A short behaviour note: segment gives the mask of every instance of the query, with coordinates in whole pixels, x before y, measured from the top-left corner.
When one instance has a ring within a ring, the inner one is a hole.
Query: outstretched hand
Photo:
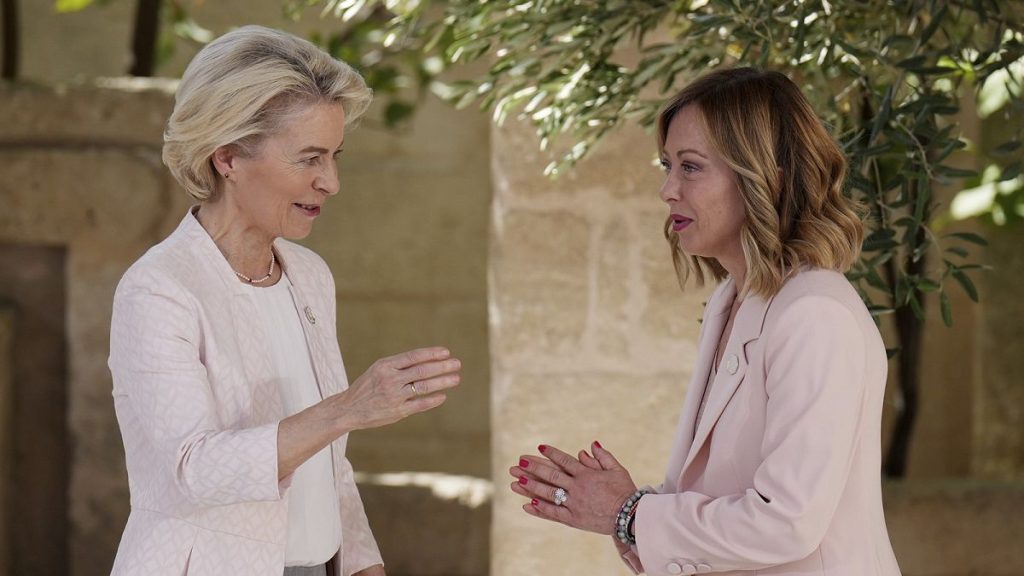
[[[510,485],[513,492],[532,499],[522,507],[528,513],[537,517],[562,523],[575,528],[608,535],[613,534],[617,515],[622,504],[637,488],[629,474],[614,457],[598,443],[592,445],[593,457],[581,450],[578,459],[552,446],[542,445],[538,448],[543,456],[523,455],[518,465],[509,469],[510,474],[518,480]],[[557,505],[555,496],[557,488],[563,488],[567,497],[561,505]]]

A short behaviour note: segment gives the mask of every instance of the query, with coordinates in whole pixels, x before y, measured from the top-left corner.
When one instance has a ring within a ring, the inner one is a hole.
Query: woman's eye
[[[669,162],[665,160],[660,160],[659,164],[663,172],[667,173],[670,172],[671,168]]]
[[[685,162],[681,164],[681,168],[685,174],[690,174],[695,172],[700,168],[695,165],[690,163]]]
[[[303,162],[304,163],[308,165],[315,165],[319,160],[319,156],[315,156],[304,159]]]

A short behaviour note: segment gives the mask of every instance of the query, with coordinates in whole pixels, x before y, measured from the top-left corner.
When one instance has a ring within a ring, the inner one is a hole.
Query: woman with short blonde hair
[[[351,68],[293,34],[248,25],[220,37],[201,50],[185,71],[165,134],[164,161],[177,180],[197,202],[170,236],[148,251],[124,275],[114,296],[110,358],[115,408],[124,444],[132,508],[112,570],[113,575],[182,576],[254,575],[259,576],[383,576],[383,562],[369,526],[345,451],[349,432],[385,425],[440,405],[459,380],[460,363],[443,347],[418,349],[379,360],[350,385],[337,342],[334,279],[325,262],[312,251],[288,240],[306,238],[327,200],[339,192],[336,158],[341,152],[346,130],[366,111],[371,95],[362,78]]]
[[[698,353],[663,484],[640,489],[611,452],[596,442],[575,457],[547,444],[539,447],[540,455],[523,455],[510,471],[513,491],[530,499],[523,507],[527,514],[610,536],[632,570],[656,575],[703,574],[798,576],[898,576],[900,572],[888,538],[881,500],[881,417],[887,366],[885,350],[874,320],[843,274],[857,256],[863,233],[854,204],[842,195],[846,160],[795,84],[780,73],[738,68],[713,72],[696,80],[668,102],[658,119],[659,156],[666,175],[660,194],[669,211],[665,232],[682,282],[692,273],[701,284],[706,273],[720,283],[707,303],[700,331]],[[622,446],[643,441],[620,437]]]
[[[285,32],[257,26],[245,26],[222,36],[203,49],[190,63],[176,91],[174,111],[168,121],[164,136],[163,160],[184,189],[198,201],[208,200],[218,189],[217,173],[209,159],[217,148],[230,144],[250,155],[263,137],[277,133],[293,108],[318,102],[338,103],[345,109],[345,126],[353,126],[366,111],[372,99],[372,93],[360,75],[349,65],[333,58],[314,45]]]

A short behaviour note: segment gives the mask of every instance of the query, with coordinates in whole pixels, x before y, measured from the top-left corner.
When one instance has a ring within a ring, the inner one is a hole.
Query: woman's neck
[[[243,213],[222,195],[218,200],[204,202],[196,214],[196,218],[210,236],[233,270],[252,279],[262,278],[267,275],[272,257],[272,246],[274,238],[250,223]],[[274,276],[265,283],[273,284],[279,276],[280,267],[275,265]]]
[[[746,259],[741,244],[737,241],[735,246],[730,250],[728,254],[720,254],[716,259],[721,266],[725,269],[729,276],[733,279],[738,299],[743,295],[743,291],[745,284],[747,270]]]

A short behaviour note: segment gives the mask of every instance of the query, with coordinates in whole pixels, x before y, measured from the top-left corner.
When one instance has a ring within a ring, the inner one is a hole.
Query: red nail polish
[[[594,444],[595,446],[599,448],[603,449],[603,446],[596,440],[595,439]]]
[[[538,446],[538,450],[542,453],[546,452],[547,446],[542,444]]]
[[[532,498],[531,503],[533,506],[538,506],[539,502],[537,499],[533,499]]]
[[[529,462],[528,461],[524,459],[520,459],[519,464],[519,466],[523,468],[527,468],[529,466]]]
[[[526,485],[528,483],[528,479],[525,476],[521,476],[519,479],[519,483],[522,485]]]

